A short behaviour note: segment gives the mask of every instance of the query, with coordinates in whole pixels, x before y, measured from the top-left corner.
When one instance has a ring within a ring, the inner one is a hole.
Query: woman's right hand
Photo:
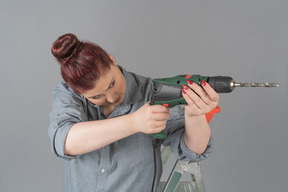
[[[151,102],[148,102],[136,111],[135,112],[131,114],[133,124],[133,128],[134,126],[136,132],[140,132],[148,134],[151,134],[158,133],[165,129],[167,121],[167,120],[170,116],[169,112],[169,108],[161,105],[152,105],[148,104]]]

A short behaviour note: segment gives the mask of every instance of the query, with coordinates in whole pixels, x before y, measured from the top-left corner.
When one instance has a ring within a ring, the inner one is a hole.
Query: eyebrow
[[[105,91],[107,91],[110,87],[110,86],[113,82],[114,80],[115,82],[115,77],[113,77],[108,87]],[[97,96],[102,95],[100,94],[98,95],[97,95],[89,97],[90,98],[92,99],[93,98]]]

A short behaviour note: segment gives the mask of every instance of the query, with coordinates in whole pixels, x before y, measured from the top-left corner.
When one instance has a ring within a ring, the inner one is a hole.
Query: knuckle
[[[219,94],[216,94],[211,96],[211,100],[215,101],[219,100]]]
[[[147,113],[151,113],[153,109],[153,106],[149,106],[147,109]]]
[[[166,125],[164,125],[160,127],[159,130],[161,131],[165,129]]]

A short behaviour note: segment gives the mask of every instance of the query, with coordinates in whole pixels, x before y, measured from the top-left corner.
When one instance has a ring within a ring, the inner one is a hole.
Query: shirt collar
[[[124,100],[121,105],[129,105],[134,103],[144,98],[144,96],[139,87],[137,83],[136,77],[135,74],[127,72],[125,69],[120,66],[119,67],[123,74],[126,82],[126,87],[125,96]]]

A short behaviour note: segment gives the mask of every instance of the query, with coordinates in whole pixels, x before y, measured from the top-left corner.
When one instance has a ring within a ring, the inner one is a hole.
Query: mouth
[[[115,102],[114,100],[113,104],[116,104],[120,101],[121,97],[120,95],[119,97]]]

